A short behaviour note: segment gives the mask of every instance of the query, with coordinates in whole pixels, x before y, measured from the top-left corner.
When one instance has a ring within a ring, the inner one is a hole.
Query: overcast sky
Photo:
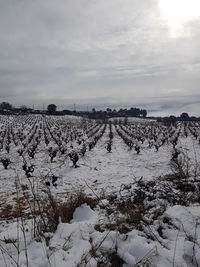
[[[15,105],[25,104],[30,105],[34,104],[39,107],[43,104],[54,103],[61,108],[68,108],[75,103],[79,106],[100,107],[109,106],[118,107],[127,105],[147,108],[157,114],[178,114],[182,111],[188,112],[192,115],[200,115],[200,0],[194,0],[40,0],[0,0],[0,102],[7,101]]]

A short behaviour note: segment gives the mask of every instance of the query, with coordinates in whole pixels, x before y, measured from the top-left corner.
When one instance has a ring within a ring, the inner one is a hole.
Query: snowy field
[[[105,122],[94,121],[70,116],[59,117],[49,116],[0,116],[0,217],[0,266],[38,266],[42,267],[51,266],[68,267],[79,266],[113,266],[200,266],[200,164],[200,124],[191,122],[165,126],[154,121],[140,119],[116,120]]]

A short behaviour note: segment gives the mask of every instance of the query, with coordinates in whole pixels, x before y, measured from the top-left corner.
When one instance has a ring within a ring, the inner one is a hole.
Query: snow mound
[[[90,208],[91,207],[86,204],[82,204],[80,207],[76,208],[76,209],[73,215],[73,220],[72,218],[71,223],[78,222],[86,222],[84,221],[91,222],[95,222],[97,219],[97,214]]]

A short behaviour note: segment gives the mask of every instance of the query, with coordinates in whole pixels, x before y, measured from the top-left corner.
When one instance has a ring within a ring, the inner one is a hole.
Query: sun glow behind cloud
[[[165,23],[169,26],[172,37],[175,37],[180,34],[183,29],[184,23],[188,22],[192,20],[200,18],[200,1],[198,0],[159,0],[159,6],[161,13],[161,19],[165,21]]]

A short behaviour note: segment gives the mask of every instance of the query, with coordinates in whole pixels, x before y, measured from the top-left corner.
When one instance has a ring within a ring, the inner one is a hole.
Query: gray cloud
[[[185,23],[182,34],[172,38],[169,27],[161,18],[161,14],[156,0],[75,0],[42,1],[22,0],[2,0],[0,4],[0,97],[2,101],[9,101],[15,104],[37,104],[53,102],[60,106],[68,105],[72,102],[92,104],[101,101],[100,105],[118,103],[124,99],[125,103],[142,104],[148,103],[149,110],[158,104],[157,98],[171,104],[171,111],[175,105],[196,114],[199,112],[197,103],[193,103],[192,95],[199,101],[200,65],[200,57],[198,52],[200,45],[200,20],[196,19]],[[161,105],[159,111],[168,112],[168,108]],[[184,106],[179,105],[180,99],[184,99]]]

